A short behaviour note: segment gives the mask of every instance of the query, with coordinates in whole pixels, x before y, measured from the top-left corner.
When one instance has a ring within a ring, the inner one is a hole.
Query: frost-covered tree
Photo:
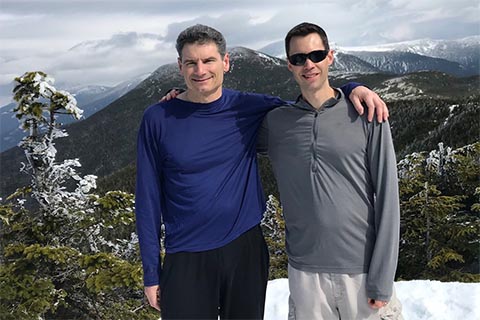
[[[421,278],[458,281],[467,281],[480,280],[478,273],[478,256],[480,221],[478,214],[478,194],[480,161],[480,142],[454,150],[445,147],[440,142],[438,150],[410,154],[398,163],[400,191],[402,227],[399,263],[399,277],[406,279],[417,279]]]
[[[68,114],[79,120],[83,112],[77,107],[75,98],[67,92],[54,89],[53,80],[42,72],[29,72],[15,79],[14,98],[18,103],[14,111],[27,135],[19,144],[25,154],[26,162],[22,163],[21,171],[30,176],[31,182],[0,203],[1,233],[0,264],[0,313],[3,319],[152,319],[159,317],[142,303],[143,294],[137,240],[134,230],[134,195],[118,191],[111,191],[102,196],[91,193],[96,187],[96,177],[92,175],[81,176],[77,171],[81,166],[78,159],[56,160],[55,140],[68,136],[57,121],[58,114]]]
[[[287,278],[287,267],[288,261],[285,246],[285,223],[283,218],[282,209],[278,200],[272,195],[270,195],[266,204],[266,211],[261,223],[262,228],[269,251],[270,259],[270,279],[283,278]]]

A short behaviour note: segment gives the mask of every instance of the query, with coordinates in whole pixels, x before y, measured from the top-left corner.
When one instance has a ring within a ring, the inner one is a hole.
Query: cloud
[[[213,26],[224,34],[229,46],[244,46],[257,49],[276,41],[282,41],[288,30],[300,22],[307,21],[318,24],[325,28],[331,41],[343,46],[369,45],[422,38],[447,39],[459,38],[479,33],[480,19],[478,0],[415,0],[316,1],[266,0],[231,0],[227,2],[219,0],[136,0],[1,0],[0,31],[0,86],[6,85],[16,76],[32,70],[43,70],[57,78],[57,83],[62,81],[78,84],[94,84],[113,85],[131,77],[155,70],[159,65],[176,61],[174,42],[179,32],[192,24],[201,23]]]
[[[72,48],[64,54],[59,56],[51,69],[57,78],[62,77],[70,79],[74,79],[80,83],[103,84],[112,85],[144,73],[152,72],[158,67],[167,63],[175,62],[176,55],[171,43],[164,42],[162,36],[150,34],[126,33],[112,35],[114,36],[105,40],[84,42]]]
[[[176,62],[176,53],[171,43],[164,42],[162,36],[150,34],[128,33],[116,34],[109,38],[97,41],[89,41],[81,43],[66,51],[45,55],[36,55],[13,58],[8,60],[0,59],[1,70],[0,79],[0,106],[10,100],[11,92],[11,83],[13,79],[27,71],[41,70],[54,77],[58,83],[71,86],[90,84],[114,85],[142,74],[152,72],[161,65]]]
[[[386,39],[391,40],[395,42],[403,41],[404,40],[411,39],[413,34],[415,34],[415,31],[410,24],[399,24],[397,25],[385,32],[381,33],[382,36]]]
[[[230,12],[218,17],[207,16],[203,16],[187,20],[169,25],[165,37],[165,41],[174,42],[181,31],[188,27],[197,23],[208,25],[220,31],[225,37],[229,46],[246,46],[254,48],[258,48],[260,43],[268,43],[283,37],[285,32],[283,26],[275,23],[277,16],[271,13],[266,13],[262,15],[252,15],[248,13],[235,11],[236,12]],[[241,26],[241,32],[239,32],[239,26]]]

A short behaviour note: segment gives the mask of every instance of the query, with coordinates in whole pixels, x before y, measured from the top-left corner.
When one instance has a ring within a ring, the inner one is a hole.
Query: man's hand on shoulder
[[[167,92],[165,96],[162,97],[159,101],[159,102],[168,101],[175,98],[181,93],[186,91],[178,88],[172,88]]]
[[[362,103],[365,103],[368,108],[368,114],[367,118],[370,123],[373,119],[375,112],[377,116],[377,121],[380,123],[384,121],[388,120],[389,114],[388,109],[385,103],[376,93],[364,86],[359,86],[353,89],[349,97],[355,108],[360,115],[364,114],[364,109]]]

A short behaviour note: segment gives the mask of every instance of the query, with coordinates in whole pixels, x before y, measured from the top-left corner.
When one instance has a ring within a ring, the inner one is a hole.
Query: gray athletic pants
[[[347,320],[377,320],[381,319],[390,320],[403,319],[401,312],[402,307],[400,302],[397,298],[394,289],[391,301],[386,306],[379,309],[374,309],[369,306],[367,302],[368,298],[366,292],[366,274],[348,274],[316,273],[301,271],[288,265],[288,274],[290,294],[289,301],[289,320],[332,320],[336,319]]]

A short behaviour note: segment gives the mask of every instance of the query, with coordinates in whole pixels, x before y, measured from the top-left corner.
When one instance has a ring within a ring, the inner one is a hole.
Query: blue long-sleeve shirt
[[[145,112],[138,136],[136,205],[137,226],[144,269],[144,285],[158,284],[160,272],[160,248],[159,239],[161,222],[165,225],[165,245],[167,254],[183,251],[193,252],[214,249],[229,243],[249,229],[260,223],[265,205],[258,172],[256,156],[256,143],[257,131],[266,113],[274,107],[284,103],[281,99],[263,95],[244,93],[223,88],[222,97],[212,103],[200,104],[175,99],[149,107]]]
[[[257,132],[266,113],[275,107],[286,103],[278,97],[240,92],[224,88],[220,99],[210,103],[202,104],[175,99],[153,105],[146,110],[138,134],[137,153],[136,220],[144,274],[144,286],[158,285],[161,272],[160,245],[160,230],[162,222],[165,227],[165,248],[167,253],[204,251],[224,246],[252,227],[260,223],[265,207],[256,158],[256,144]],[[343,88],[350,92],[359,84],[351,83]]]

